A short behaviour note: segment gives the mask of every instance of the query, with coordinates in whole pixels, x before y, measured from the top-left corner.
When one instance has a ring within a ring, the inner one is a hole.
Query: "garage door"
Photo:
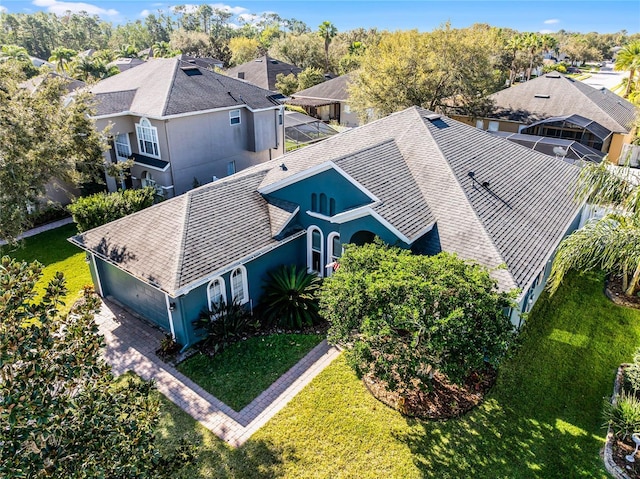
[[[100,280],[104,295],[113,297],[124,305],[162,328],[166,331],[170,331],[168,316],[166,306],[166,300],[164,294],[117,268],[107,263],[97,260],[96,262],[100,270]]]

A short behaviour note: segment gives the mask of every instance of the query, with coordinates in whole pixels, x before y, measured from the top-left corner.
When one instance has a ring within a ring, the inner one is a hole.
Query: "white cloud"
[[[549,29],[542,29],[538,31],[540,32],[538,33],[545,34],[554,33],[554,31]]]
[[[155,7],[159,7],[163,6],[163,3],[153,3],[152,6]]]
[[[257,22],[259,18],[259,16],[255,14],[249,13],[242,13],[237,16],[239,20],[240,20],[246,23],[252,24]]]
[[[214,4],[210,4],[211,8],[217,9],[224,10],[233,14],[234,15],[239,15],[248,12],[249,10],[243,7],[238,6],[232,7],[232,6],[221,3],[216,3]]]
[[[145,9],[140,12],[139,16],[144,17],[146,17],[151,14],[150,10],[146,9]]]
[[[68,10],[75,13],[84,11],[91,15],[98,15],[115,16],[120,13],[114,9],[105,9],[89,3],[52,0],[33,0],[33,5],[46,8],[49,13],[54,13],[60,15],[64,15]]]
[[[545,20],[543,23],[548,25],[555,24],[559,23],[561,21],[558,19],[547,19],[549,20]]]
[[[5,7],[0,5],[0,13],[5,13],[9,10]]]

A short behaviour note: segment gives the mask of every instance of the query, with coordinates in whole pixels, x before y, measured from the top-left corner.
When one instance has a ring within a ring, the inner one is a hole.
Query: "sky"
[[[304,21],[312,30],[325,20],[332,22],[340,32],[359,27],[369,28],[376,27],[382,30],[417,29],[421,31],[429,31],[449,20],[455,29],[465,27],[475,23],[487,23],[494,26],[512,28],[519,31],[554,32],[561,29],[584,33],[594,31],[601,33],[613,33],[624,29],[629,33],[640,33],[640,0],[607,0],[593,1],[571,0],[496,0],[492,1],[476,0],[407,0],[403,1],[369,0],[253,0],[234,3],[210,3],[215,8],[224,8],[234,13],[233,22],[239,23],[239,17],[249,18],[253,14],[274,12],[285,18],[294,18]],[[92,0],[79,1],[71,0],[0,0],[0,11],[12,13],[30,13],[41,11],[63,14],[67,11],[87,11],[115,24],[138,20],[158,10],[169,11],[172,6],[189,2],[132,1],[128,0],[114,1]]]

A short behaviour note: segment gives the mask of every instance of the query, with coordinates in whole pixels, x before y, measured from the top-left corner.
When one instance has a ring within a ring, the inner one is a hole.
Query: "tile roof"
[[[498,92],[489,97],[496,104],[491,117],[517,121],[529,124],[546,118],[576,114],[591,119],[613,132],[628,132],[632,125],[636,114],[638,110],[633,104],[606,89],[596,89],[584,83],[557,73],[550,73],[529,81]]]
[[[526,288],[542,269],[579,210],[572,197],[571,188],[578,175],[579,168],[483,131],[413,106],[406,110],[344,133],[196,189],[143,211],[76,236],[73,241],[87,249],[108,257],[135,276],[152,281],[170,294],[189,286],[261,249],[277,246],[280,240],[273,237],[291,218],[295,205],[276,200],[279,182],[313,167],[332,162],[381,201],[372,203],[373,211],[412,242],[418,239],[436,222],[440,249],[476,261],[491,269],[501,289]],[[272,190],[266,197],[258,193],[264,188]]]
[[[97,102],[97,116],[103,115],[130,112],[135,115],[157,117],[201,111],[219,108],[247,105],[250,109],[257,109],[274,107],[276,103],[270,99],[273,93],[255,86],[174,58],[156,58],[148,61],[141,65],[99,82],[89,89],[95,94]]]
[[[296,75],[303,70],[296,66],[273,58],[268,56],[263,56],[256,59],[229,69],[225,72],[230,77],[236,79],[241,78],[237,75],[241,73],[244,75],[242,79],[261,88],[273,91],[276,91],[276,76],[281,73],[287,75],[292,73]]]
[[[348,85],[352,77],[352,74],[346,74],[323,82],[319,84],[292,94],[292,98],[297,99],[308,98],[341,101],[349,100]]]

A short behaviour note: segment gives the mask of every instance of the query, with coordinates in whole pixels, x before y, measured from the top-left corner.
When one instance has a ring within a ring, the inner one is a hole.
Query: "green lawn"
[[[613,379],[618,363],[629,360],[640,341],[640,312],[614,306],[602,295],[602,276],[573,277],[551,300],[545,296],[536,304],[522,338],[522,346],[502,368],[497,385],[480,407],[460,419],[436,422],[407,419],[371,398],[341,357],[322,373],[281,412],[239,449],[231,449],[171,404],[164,402],[161,435],[169,444],[185,433],[198,445],[197,462],[184,469],[180,477],[253,478],[271,477],[304,478],[456,478],[465,477],[492,478],[607,478],[597,452],[603,444],[600,411],[603,398],[611,393]]]
[[[38,285],[38,291],[42,293],[46,285],[57,271],[62,271],[66,279],[69,292],[66,303],[69,307],[79,296],[83,286],[92,283],[88,266],[85,260],[85,253],[81,250],[67,241],[67,238],[78,233],[75,224],[71,224],[25,239],[16,246],[6,245],[0,248],[0,255],[7,255],[21,261],[32,261],[37,260],[44,265],[43,276]]]
[[[231,346],[222,353],[212,358],[199,353],[177,366],[180,371],[209,392],[238,412],[247,405],[301,359],[323,339],[321,335],[288,334],[278,335],[254,337]]]
[[[592,275],[571,277],[553,298],[542,297],[538,302],[521,337],[522,345],[513,357],[503,365],[497,384],[482,406],[460,419],[437,422],[418,421],[405,418],[373,399],[341,358],[335,361],[241,448],[233,450],[172,404],[163,399],[161,424],[158,433],[162,446],[169,446],[185,435],[198,447],[196,460],[175,477],[192,478],[419,478],[606,478],[598,453],[603,441],[600,412],[603,398],[611,393],[613,379],[618,363],[630,360],[636,347],[640,345],[640,312],[615,306],[604,297],[602,276]],[[26,250],[2,251],[20,259],[37,259],[46,264],[47,277],[61,269],[68,278],[71,291],[76,291],[90,280],[83,254],[64,240],[75,232],[72,225],[25,240]]]

